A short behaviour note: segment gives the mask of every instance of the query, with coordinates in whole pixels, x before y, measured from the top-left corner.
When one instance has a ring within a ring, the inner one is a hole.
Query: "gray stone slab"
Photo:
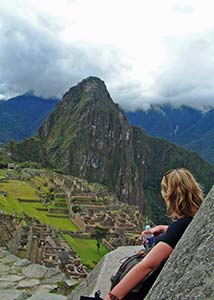
[[[17,286],[17,283],[15,282],[1,281],[0,282],[0,290],[9,289],[13,288]]]
[[[47,284],[43,285],[40,285],[31,289],[32,293],[35,294],[48,293],[52,291],[57,288],[57,285],[51,284]]]
[[[59,269],[55,268],[47,268],[47,272],[45,276],[47,277],[45,278],[49,278],[53,276],[61,273],[61,271]]]
[[[23,268],[22,270],[22,274],[26,276],[26,277],[33,278],[41,278],[46,276],[47,272],[47,268],[43,266],[36,264],[32,264],[28,266]]]
[[[5,250],[1,248],[0,249],[0,258],[2,258],[9,255],[9,253]]]
[[[25,291],[22,291],[10,289],[11,290],[0,290],[0,299],[3,300],[23,300],[28,299],[31,295],[31,294]]]
[[[0,263],[0,273],[1,275],[5,273],[9,274],[7,273],[10,271],[11,267],[7,265]]]
[[[38,294],[34,295],[27,300],[66,300],[67,298],[67,297],[60,295],[53,294],[49,293],[40,293],[42,294]]]
[[[18,282],[24,279],[25,277],[26,276],[16,275],[5,275],[7,276],[2,276],[0,277],[0,281],[17,282]]]
[[[39,285],[40,283],[41,282],[37,279],[32,279],[28,280],[24,279],[26,280],[22,280],[18,283],[17,288],[31,288]]]
[[[14,255],[10,254],[6,256],[0,261],[5,264],[7,263],[10,264],[11,262],[11,264],[17,261],[18,260],[20,259],[16,256]]]
[[[65,274],[61,273],[58,274],[53,276],[49,278],[43,280],[42,283],[45,284],[52,284],[65,280],[66,277]]]
[[[20,259],[14,263],[13,266],[18,267],[22,267],[27,266],[32,263],[28,260],[26,259]]]
[[[37,300],[66,300],[67,297],[57,294],[49,293],[54,291],[57,287],[57,283],[65,279],[66,278],[65,274],[61,272],[58,268],[49,268],[39,265],[35,264],[31,264],[29,260],[17,258],[16,256],[12,255],[1,248],[0,247],[0,252],[2,256],[0,258],[0,300],[22,300],[26,299]],[[46,279],[47,283],[44,282]]]

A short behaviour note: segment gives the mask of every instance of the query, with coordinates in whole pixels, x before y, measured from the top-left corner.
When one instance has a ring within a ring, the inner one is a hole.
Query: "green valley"
[[[63,235],[67,242],[74,248],[81,258],[82,261],[84,265],[89,266],[89,268],[93,268],[108,251],[108,249],[102,244],[99,252],[97,251],[96,240],[94,239],[86,239],[74,238],[67,234]]]
[[[67,217],[63,215],[55,217],[50,214],[46,214],[50,205],[44,208],[44,206],[39,198],[39,193],[38,189],[35,185],[35,180],[32,180],[34,183],[33,185],[30,180],[29,182],[19,180],[3,179],[0,183],[0,190],[6,192],[8,196],[0,195],[0,209],[10,214],[16,215],[21,219],[23,212],[39,221],[42,224],[48,224],[53,227],[63,230],[78,231],[78,227]],[[47,211],[41,211],[45,208]],[[40,184],[42,180],[40,176]],[[55,201],[59,200],[55,197]],[[38,183],[38,177],[37,180]]]
[[[18,255],[23,258],[27,256],[32,262],[39,263],[43,263],[42,252],[42,248],[47,246],[53,248],[53,253],[61,249],[73,257],[73,264],[80,257],[82,263],[89,270],[93,268],[108,251],[125,244],[133,244],[136,236],[139,236],[140,232],[144,225],[145,221],[137,207],[122,203],[119,203],[115,195],[110,192],[106,186],[96,183],[91,183],[86,180],[71,176],[57,173],[47,169],[42,169],[22,168],[27,164],[14,164],[13,169],[1,169],[0,178],[0,216],[1,230],[0,244],[12,249],[13,253]],[[96,237],[92,237],[93,233],[97,227],[105,228],[107,234],[105,244],[101,243],[98,250]],[[49,266],[55,266],[56,262],[51,260],[52,255],[49,254],[45,264]],[[72,274],[76,272],[70,271]]]

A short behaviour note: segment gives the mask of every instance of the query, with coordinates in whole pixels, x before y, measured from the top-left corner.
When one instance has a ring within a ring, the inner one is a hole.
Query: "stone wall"
[[[18,227],[14,235],[14,239],[12,239],[12,241],[10,243],[9,252],[12,254],[17,254],[20,243],[23,230],[23,229],[21,226],[19,229]]]
[[[207,196],[199,211],[182,237],[155,283],[149,294],[147,295],[146,300],[200,300],[214,300],[214,185],[213,187]]]
[[[74,214],[73,219],[73,221],[75,224],[76,225],[80,228],[80,230],[84,232],[85,230],[85,224],[82,219],[79,213],[75,213],[77,214]]]

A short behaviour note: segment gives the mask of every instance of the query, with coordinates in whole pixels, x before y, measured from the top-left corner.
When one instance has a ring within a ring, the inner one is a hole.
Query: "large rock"
[[[23,267],[22,274],[24,275],[31,278],[40,278],[44,277],[47,273],[48,269],[44,266],[36,264],[32,264],[28,266],[24,268]]]
[[[28,298],[29,298],[29,294],[28,292],[14,289],[9,289],[11,290],[0,290],[0,299],[5,300],[24,300]]]
[[[146,298],[146,300],[200,300],[198,299],[209,300],[214,299],[214,242],[213,235],[214,229],[214,185],[205,200],[199,211],[182,237],[158,278]]]
[[[10,270],[10,266],[0,263],[0,274],[5,274],[3,273],[8,274],[9,270]]]
[[[64,300],[68,299],[66,297],[62,295],[58,295],[47,293],[40,293],[42,294],[37,294],[32,296],[32,297],[29,298],[29,300]]]
[[[18,283],[17,287],[18,289],[31,288],[39,285],[40,283],[41,282],[37,279],[30,279],[26,280],[23,280]]]
[[[1,260],[2,263],[7,264],[12,264],[17,261],[18,261],[19,258],[16,256],[11,254],[7,256]]]

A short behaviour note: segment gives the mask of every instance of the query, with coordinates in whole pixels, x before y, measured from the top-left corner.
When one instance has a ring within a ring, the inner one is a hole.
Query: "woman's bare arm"
[[[122,299],[141,281],[153,270],[160,265],[162,261],[166,259],[170,255],[173,250],[174,249],[167,244],[163,242],[159,242],[149,253],[143,260],[130,270],[122,280],[115,286],[111,292],[113,295],[117,296],[118,299]],[[103,299],[106,300],[110,300],[110,297],[108,295]]]

